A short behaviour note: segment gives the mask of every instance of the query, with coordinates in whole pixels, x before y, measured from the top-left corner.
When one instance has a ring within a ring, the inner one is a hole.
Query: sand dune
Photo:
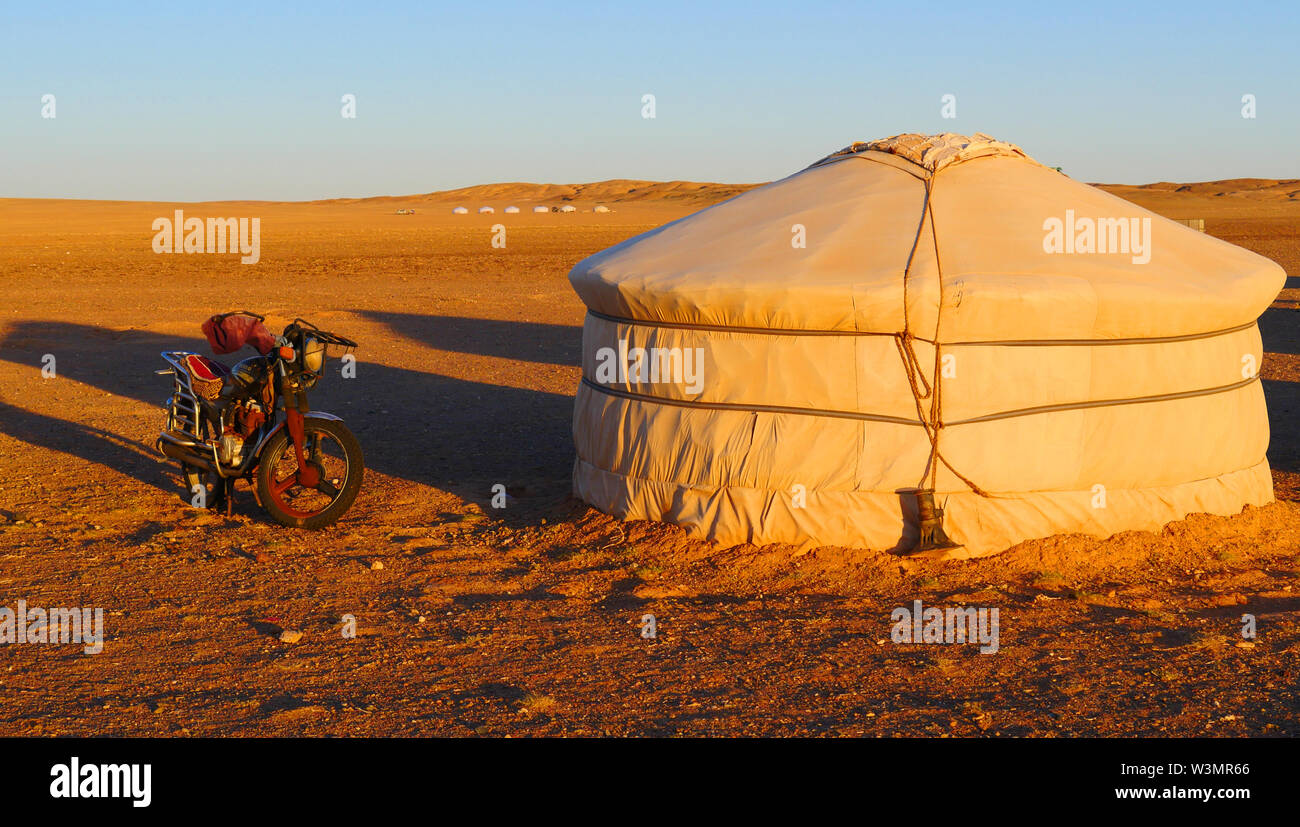
[[[573,184],[514,182],[493,183],[414,195],[340,199],[330,199],[327,203],[389,203],[406,202],[488,204],[514,202],[529,204],[544,202],[607,202],[614,203],[659,201],[703,206],[721,201],[762,185],[682,181],[653,181],[629,179],[613,179],[607,181]],[[1093,184],[1107,191],[1140,202],[1141,196],[1171,193],[1191,196],[1230,197],[1250,200],[1274,202],[1287,200],[1300,201],[1300,180],[1243,178],[1191,183],[1159,182],[1139,185],[1123,184]]]
[[[664,201],[705,204],[716,202],[753,188],[761,184],[726,184],[706,182],[672,181],[665,182],[625,179],[578,184],[545,184],[522,182],[493,183],[416,195],[353,199],[345,199],[349,203],[367,203],[385,201],[486,204],[511,201],[529,204],[544,202],[599,202]]]
[[[483,203],[514,201],[529,203],[544,201],[606,201],[613,202],[646,201],[668,201],[703,205],[717,202],[763,185],[759,184],[730,184],[707,182],[614,179],[605,181],[579,184],[544,184],[520,182],[486,184],[419,195],[355,199],[347,199],[355,204],[385,200]],[[1191,196],[1229,197],[1261,201],[1300,200],[1300,179],[1271,179],[1241,178],[1189,183],[1161,182],[1136,185],[1128,184],[1093,184],[1104,190],[1123,197],[1134,196],[1134,201],[1146,194],[1176,193]]]
[[[1260,200],[1300,199],[1300,179],[1273,179],[1242,178],[1194,183],[1183,183],[1160,182],[1141,185],[1107,184],[1096,185],[1117,195],[1128,192],[1171,192],[1218,197],[1227,196]]]

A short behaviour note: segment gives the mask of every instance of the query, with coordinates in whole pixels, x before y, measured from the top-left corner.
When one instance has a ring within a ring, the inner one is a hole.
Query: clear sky
[[[570,183],[617,178],[760,181],[781,177],[850,142],[906,132],[987,132],[1082,180],[1133,183],[1300,175],[1300,2],[1091,2],[833,3],[801,2],[488,2],[136,3],[0,3],[0,196],[181,200],[314,198],[418,193],[501,180]],[[356,119],[343,119],[341,97],[356,94]],[[941,118],[941,98],[956,96],[956,119]],[[655,119],[642,118],[642,95],[655,94]],[[42,118],[42,95],[55,94],[55,118]],[[1256,96],[1256,118],[1241,117],[1245,94]]]

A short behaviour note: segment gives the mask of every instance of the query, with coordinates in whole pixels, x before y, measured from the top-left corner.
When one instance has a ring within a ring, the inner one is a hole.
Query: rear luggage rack
[[[167,456],[173,456],[164,450],[164,444],[180,447],[201,453],[205,461],[210,453],[213,467],[219,467],[217,447],[206,442],[201,434],[200,421],[200,403],[192,383],[192,378],[183,361],[191,353],[183,351],[162,352],[162,358],[170,364],[174,383],[172,396],[167,400],[167,423],[155,443],[155,449]]]

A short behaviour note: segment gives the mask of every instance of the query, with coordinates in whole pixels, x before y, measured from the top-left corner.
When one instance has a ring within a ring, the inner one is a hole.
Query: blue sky
[[[181,200],[294,199],[416,193],[496,181],[580,182],[617,178],[761,181],[786,175],[847,143],[909,131],[987,132],[1082,180],[1135,183],[1245,177],[1300,177],[1300,4],[1087,2],[1056,10],[1048,3],[885,4],[725,2],[404,3],[186,4],[162,3],[4,4],[0,17],[0,196]],[[339,116],[344,93],[357,95],[356,120]],[[940,118],[941,96],[957,98],[957,119]],[[656,119],[641,118],[641,96],[656,95]],[[1241,118],[1242,95],[1256,95],[1257,118]],[[56,95],[56,118],[41,118],[41,96]]]

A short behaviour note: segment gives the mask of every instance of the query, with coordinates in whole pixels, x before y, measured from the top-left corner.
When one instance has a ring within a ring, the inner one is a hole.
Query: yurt
[[[546,213],[551,212],[549,208],[543,205],[534,206],[532,212],[535,213]]]
[[[576,208],[572,205],[564,205],[559,208],[560,213],[571,213],[576,212]]]
[[[586,306],[582,374],[575,405],[575,494],[619,518],[668,521],[727,546],[742,543],[861,547],[944,558],[985,556],[1029,539],[1074,531],[1102,537],[1126,530],[1155,530],[1194,511],[1227,516],[1272,501],[1265,400],[1258,374],[1262,354],[1257,319],[1283,286],[1284,271],[1268,259],[1176,223],[1037,163],[1016,146],[981,135],[906,135],[850,146],[790,176],[618,244],[576,264],[569,279]]]
[[[453,209],[453,213],[459,215],[464,215],[469,213],[469,211],[466,207],[462,206],[458,206]]]
[[[489,206],[481,206],[478,210],[478,214],[493,214],[495,211],[493,207]]]
[[[597,205],[593,210],[594,213],[609,213],[610,209],[604,205]]]
[[[520,213],[520,208],[516,206],[508,206],[504,208],[503,212],[507,214],[516,214]]]

